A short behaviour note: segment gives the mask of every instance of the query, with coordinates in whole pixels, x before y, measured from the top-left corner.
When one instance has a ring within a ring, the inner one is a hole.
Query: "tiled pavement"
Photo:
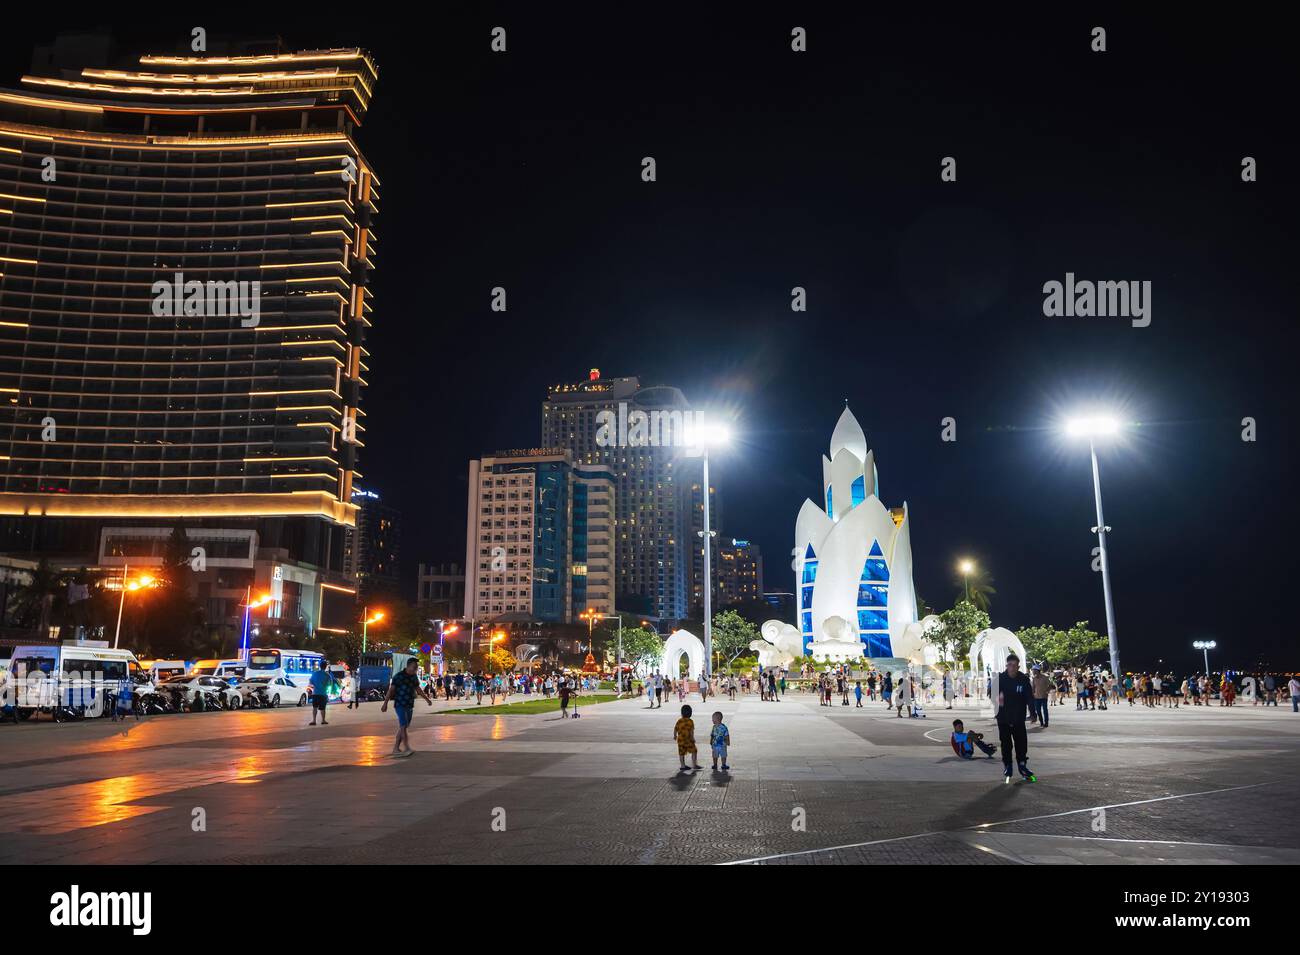
[[[824,708],[798,693],[775,705],[749,698],[696,707],[697,736],[705,737],[709,711],[721,708],[733,732],[732,773],[678,775],[670,736],[677,706],[650,711],[638,700],[592,706],[575,722],[555,715],[450,715],[419,705],[412,736],[418,754],[407,760],[388,759],[394,721],[371,704],[356,712],[332,707],[329,727],[307,727],[305,709],[163,716],[136,723],[29,724],[0,728],[0,862],[521,862],[834,864],[839,863],[1225,863],[1300,862],[1300,816],[1293,799],[1300,768],[1300,718],[1281,708],[1155,710],[1122,707],[1101,714],[1054,707],[1049,730],[1031,730],[1031,759],[1039,784],[1003,786],[996,761],[958,762],[945,742],[952,714],[935,707],[925,721],[892,718],[882,708]],[[995,736],[974,707],[962,717]]]

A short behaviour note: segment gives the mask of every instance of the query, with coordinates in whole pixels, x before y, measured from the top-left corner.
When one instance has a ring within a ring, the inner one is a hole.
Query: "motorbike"
[[[175,711],[170,700],[167,695],[154,691],[149,691],[139,696],[137,700],[137,706],[142,715],[161,715]]]

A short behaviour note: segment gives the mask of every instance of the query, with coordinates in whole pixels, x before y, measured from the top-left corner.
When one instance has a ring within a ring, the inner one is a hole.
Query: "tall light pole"
[[[620,697],[622,692],[622,673],[621,669],[622,649],[622,637],[623,623],[621,614],[598,614],[593,610],[588,612],[589,616],[589,650],[590,648],[590,624],[597,619],[603,620],[614,619],[618,621],[617,651],[616,658],[616,692]]]
[[[702,456],[702,505],[703,529],[700,533],[703,543],[704,584],[703,590],[704,638],[706,676],[712,669],[712,564],[711,557],[713,532],[711,528],[710,501],[709,453],[711,446],[723,446],[730,442],[729,430],[722,425],[703,425],[697,430],[698,451]]]
[[[125,596],[128,590],[133,591],[155,584],[155,578],[147,574],[142,576],[136,581],[128,581],[129,566],[124,564],[122,581],[120,590],[119,611],[116,624],[114,642],[114,649],[118,648]]]
[[[251,610],[269,603],[272,597],[268,594],[264,594],[254,602],[251,597],[251,583],[246,590],[246,597],[244,608],[243,632],[241,637],[240,658],[241,662],[247,664],[250,649],[249,642],[249,627]]]
[[[1210,673],[1208,665],[1208,650],[1216,648],[1217,644],[1215,640],[1203,641],[1198,640],[1193,642],[1193,647],[1203,651],[1203,655],[1205,667],[1205,674],[1208,679]]]
[[[1111,587],[1106,534],[1110,529],[1104,521],[1097,454],[1095,448],[1095,438],[1115,435],[1121,427],[1118,420],[1107,415],[1071,419],[1067,424],[1066,430],[1068,434],[1087,437],[1089,442],[1097,522],[1093,530],[1098,536],[1098,552],[1101,568],[1112,674],[1117,678],[1121,671]]]
[[[120,587],[119,611],[116,625],[114,643],[114,649],[118,649],[118,644],[124,605],[124,601],[127,587],[127,577],[129,573],[129,565],[124,563],[122,579]]]
[[[959,565],[959,570],[963,575],[965,583],[965,599],[968,604],[970,602],[969,583],[969,576],[974,570],[974,563],[968,559],[963,559]]]
[[[369,617],[368,612],[368,607],[363,607],[363,642],[361,650],[362,654],[366,653],[368,634],[368,627],[370,623],[378,622],[384,618],[384,612],[378,610],[373,617]]]

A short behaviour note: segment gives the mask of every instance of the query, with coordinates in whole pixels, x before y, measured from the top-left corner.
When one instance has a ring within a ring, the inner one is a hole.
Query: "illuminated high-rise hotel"
[[[12,550],[29,535],[45,549],[70,553],[95,547],[102,564],[131,559],[133,551],[157,552],[155,528],[183,525],[240,565],[265,548],[326,573],[340,568],[345,527],[355,524],[352,484],[366,428],[360,406],[366,371],[365,331],[371,323],[377,181],[355,138],[378,79],[374,62],[362,49],[332,50],[240,56],[141,56],[137,68],[70,68],[57,62],[0,93],[0,519],[5,525],[0,549]],[[303,592],[297,618],[311,628],[320,603]]]

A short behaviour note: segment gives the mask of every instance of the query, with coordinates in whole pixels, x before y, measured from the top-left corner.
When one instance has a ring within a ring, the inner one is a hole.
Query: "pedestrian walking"
[[[1045,729],[1049,723],[1048,697],[1052,684],[1050,679],[1042,672],[1041,665],[1035,664],[1032,668],[1032,697],[1033,717]]]
[[[392,757],[409,757],[413,752],[409,744],[408,729],[413,716],[414,701],[417,694],[423,697],[428,705],[432,706],[432,701],[428,694],[420,685],[417,672],[418,662],[416,658],[412,657],[407,660],[403,669],[394,675],[391,681],[380,711],[385,713],[391,700],[398,722],[398,729],[395,737]]]

